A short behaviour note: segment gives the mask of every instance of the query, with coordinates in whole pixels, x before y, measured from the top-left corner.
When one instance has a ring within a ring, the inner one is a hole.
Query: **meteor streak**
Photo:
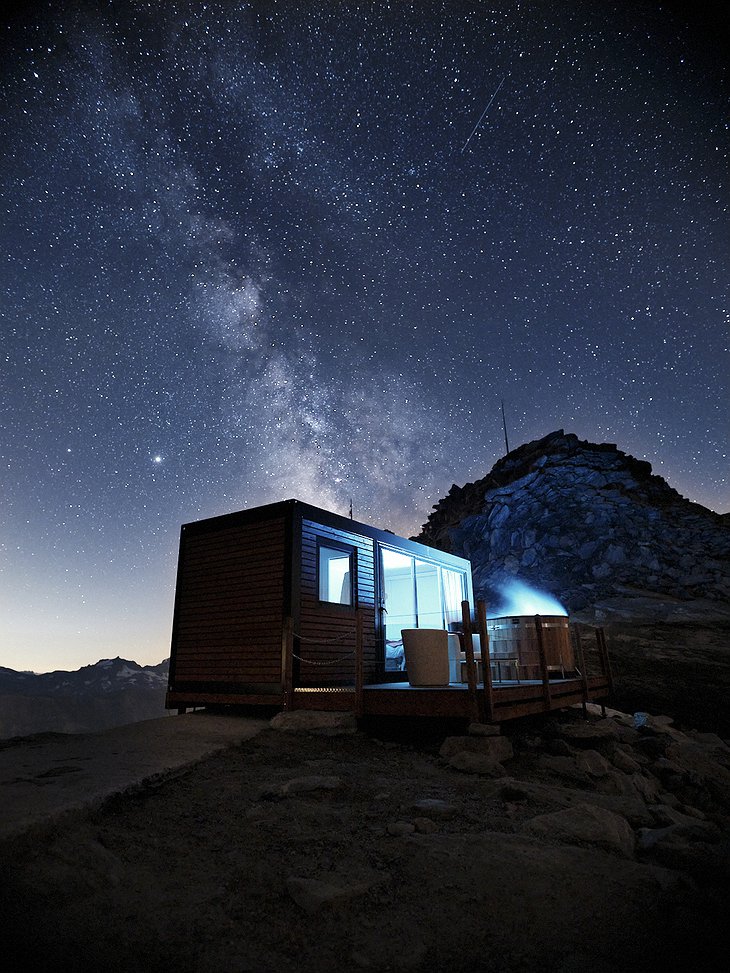
[[[486,115],[491,105],[506,79],[506,76],[504,76],[495,90],[481,115],[461,150],[461,155],[464,152],[473,136],[479,127],[482,121]]]

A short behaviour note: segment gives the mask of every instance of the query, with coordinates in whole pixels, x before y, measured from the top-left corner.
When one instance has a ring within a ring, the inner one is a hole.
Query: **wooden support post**
[[[293,655],[293,620],[291,616],[285,616],[283,621],[282,634],[281,680],[284,710],[291,707],[293,696],[292,677]]]
[[[363,626],[362,609],[358,608],[356,612],[355,655],[355,709],[357,718],[363,717],[363,699],[364,665]]]
[[[577,659],[581,678],[582,701],[583,717],[587,719],[588,685],[588,680],[582,643],[579,628],[573,629],[573,635]]]
[[[462,618],[464,649],[466,657],[467,681],[471,704],[472,722],[480,722],[480,709],[476,689],[476,668],[474,656],[470,604],[465,599],[462,603]]]
[[[492,722],[494,713],[493,698],[493,691],[487,622],[486,603],[480,599],[476,604],[476,613],[478,632],[480,638],[483,674],[484,701],[485,707],[485,722]]]
[[[540,668],[542,680],[544,701],[546,710],[551,710],[551,695],[547,662],[544,644],[541,617],[539,614],[534,616],[537,640]]]
[[[613,694],[614,685],[612,672],[607,645],[605,637],[605,633],[603,628],[599,628],[595,631],[601,657],[603,673],[606,677],[608,684],[609,694]]]

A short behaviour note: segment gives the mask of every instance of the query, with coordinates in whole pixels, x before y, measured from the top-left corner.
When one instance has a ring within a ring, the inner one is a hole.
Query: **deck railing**
[[[549,665],[544,645],[541,619],[539,615],[534,616],[538,653],[538,664],[522,664],[517,657],[490,657],[486,604],[478,599],[473,610],[469,601],[462,601],[462,628],[461,637],[471,720],[490,722],[499,717],[512,696],[523,698],[530,682],[538,694],[532,705],[547,711],[559,706],[571,682],[573,699],[579,693],[585,706],[596,687],[595,680],[602,681],[612,692],[612,674],[603,630],[583,624],[569,624],[575,659],[569,670],[560,658],[560,665]],[[360,717],[364,714],[365,665],[364,661],[363,610],[358,608],[355,619],[354,672],[355,713]],[[295,634],[291,619],[286,619],[282,639],[282,663],[284,706],[289,707],[293,702],[292,662]],[[509,666],[515,673],[515,680],[502,680],[502,666]],[[474,644],[474,635],[479,636],[481,655],[476,654]],[[353,688],[337,687],[340,692],[353,692]],[[332,692],[337,690],[312,689],[311,692]],[[518,683],[510,688],[506,682]],[[485,659],[489,659],[489,665],[483,665]]]

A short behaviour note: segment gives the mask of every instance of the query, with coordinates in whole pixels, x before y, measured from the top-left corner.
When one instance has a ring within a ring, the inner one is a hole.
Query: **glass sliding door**
[[[416,604],[413,563],[414,559],[407,555],[385,548],[381,548],[383,623],[385,642],[385,671],[397,671],[405,668],[401,629],[417,627]]]
[[[461,621],[461,602],[466,596],[466,579],[463,573],[388,547],[380,546],[380,559],[382,631],[385,643],[385,672],[403,671],[405,667],[401,631],[406,628],[432,628],[447,629]]]
[[[440,569],[438,565],[415,559],[417,627],[422,628],[444,628],[443,602],[440,577]]]

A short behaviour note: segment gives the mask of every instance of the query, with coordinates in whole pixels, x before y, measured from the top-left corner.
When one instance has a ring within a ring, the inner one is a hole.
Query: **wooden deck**
[[[467,684],[453,683],[446,687],[412,687],[406,682],[393,682],[363,686],[360,701],[354,689],[319,691],[315,689],[298,689],[293,692],[289,705],[290,709],[355,711],[362,716],[427,716],[471,719],[480,722],[497,722],[550,711],[585,702],[605,700],[610,691],[608,680],[601,675],[587,678],[587,687],[581,678],[551,680],[547,699],[542,681],[506,682],[492,686],[492,712],[488,715],[483,684],[476,685],[473,693]]]
[[[362,675],[360,637],[356,649],[356,676],[354,698],[354,710],[358,716],[409,716],[464,717],[476,722],[494,723],[555,710],[592,701],[604,701],[612,692],[612,675],[603,629],[592,629],[594,645],[591,675],[586,664],[586,646],[577,627],[573,632],[577,669],[569,678],[559,678],[547,661],[539,616],[535,617],[539,656],[539,679],[495,680],[494,665],[499,673],[498,659],[482,668],[482,682],[478,681],[478,668],[473,643],[473,633],[479,634],[481,645],[489,651],[486,604],[477,600],[474,613],[466,600],[462,604],[462,643],[465,655],[466,681],[437,688],[412,686],[404,682],[365,684]],[[318,708],[317,694],[293,690],[289,705],[293,708]],[[335,708],[332,701],[328,701],[327,708]]]
[[[468,719],[480,722],[498,722],[547,712],[588,701],[601,702],[609,696],[610,688],[605,676],[588,677],[585,695],[583,680],[579,678],[551,680],[549,703],[546,698],[542,681],[508,682],[492,685],[492,715],[487,717],[483,684],[477,684],[475,696],[467,684],[453,683],[446,687],[428,688],[411,686],[406,682],[393,682],[363,686],[360,700],[354,686],[335,689],[297,688],[287,697],[280,693],[263,695],[197,694],[194,701],[186,694],[178,694],[168,702],[172,705],[265,705],[297,710],[350,711],[362,716],[425,716]]]

